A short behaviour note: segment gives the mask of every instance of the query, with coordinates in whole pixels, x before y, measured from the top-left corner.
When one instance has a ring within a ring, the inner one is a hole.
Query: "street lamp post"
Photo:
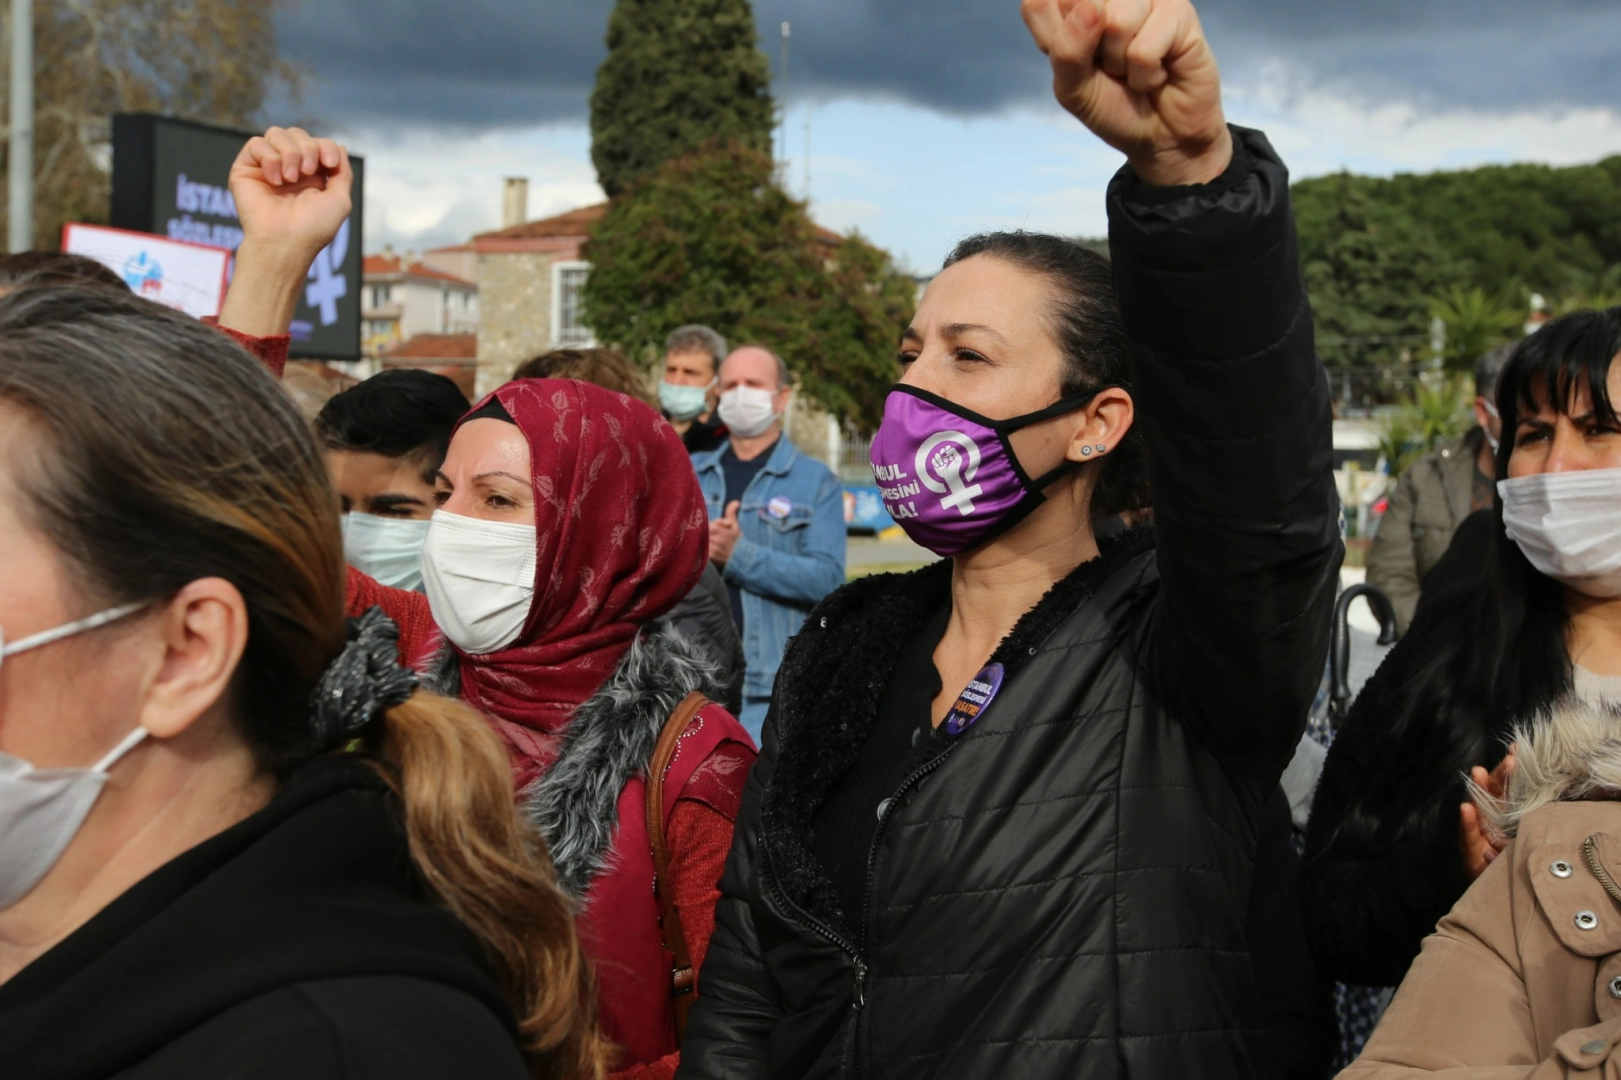
[[[782,79],[781,99],[779,105],[781,112],[781,164],[785,171],[788,160],[788,97],[791,24],[784,20],[781,24]]]
[[[31,249],[33,245],[34,98],[33,53],[34,40],[32,0],[11,0],[10,123],[8,166],[8,250],[14,253]]]

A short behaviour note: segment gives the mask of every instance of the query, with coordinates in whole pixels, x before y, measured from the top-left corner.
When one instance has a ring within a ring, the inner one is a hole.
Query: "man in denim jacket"
[[[758,742],[768,708],[773,684],[786,642],[800,627],[811,607],[844,582],[846,549],[842,491],[836,476],[823,464],[801,454],[782,433],[781,422],[791,391],[787,369],[780,359],[764,348],[748,345],[730,354],[721,367],[719,414],[732,436],[715,450],[695,454],[692,459],[710,516],[710,555],[729,587],[735,621],[741,634],[746,667],[740,720]]]

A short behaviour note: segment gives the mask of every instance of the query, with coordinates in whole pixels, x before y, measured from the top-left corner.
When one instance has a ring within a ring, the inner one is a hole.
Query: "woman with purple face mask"
[[[816,608],[786,651],[723,885],[716,932],[683,1052],[682,1077],[1280,1076],[1279,1039],[1258,1039],[1268,996],[1252,957],[1255,927],[1295,919],[1286,889],[1256,885],[1257,845],[1321,673],[1340,557],[1326,382],[1314,353],[1284,169],[1262,135],[1224,124],[1215,66],[1187,0],[1025,0],[1025,19],[1053,65],[1059,101],[1130,160],[1108,190],[1112,262],[1062,237],[1007,232],[965,239],[930,285],[900,342],[900,373],[872,448],[873,472],[897,524],[945,560],[909,575],[882,575],[849,584]],[[1145,508],[1151,476],[1155,530],[1120,530],[1117,515]]]

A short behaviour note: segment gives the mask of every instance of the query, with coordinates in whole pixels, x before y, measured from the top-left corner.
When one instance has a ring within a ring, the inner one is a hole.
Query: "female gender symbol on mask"
[[[940,501],[943,508],[954,509],[965,517],[974,511],[973,499],[984,494],[982,486],[973,483],[980,467],[981,453],[976,442],[960,431],[946,431],[935,434],[920,447],[915,458],[915,468],[924,485],[930,490],[948,496]]]

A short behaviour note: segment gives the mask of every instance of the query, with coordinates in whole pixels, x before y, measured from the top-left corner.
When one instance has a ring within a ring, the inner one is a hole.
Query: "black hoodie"
[[[529,1075],[517,1044],[512,1014],[465,927],[424,897],[386,787],[367,767],[351,759],[326,758],[300,768],[264,810],[178,857],[147,877],[0,988],[0,1074],[11,1080],[190,1077],[238,1080],[368,1078],[393,1080],[453,1076],[519,1080]]]

